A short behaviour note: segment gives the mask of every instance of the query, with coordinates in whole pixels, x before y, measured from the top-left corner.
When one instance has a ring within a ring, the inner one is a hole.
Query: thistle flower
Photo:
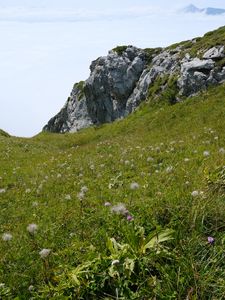
[[[5,241],[10,241],[12,239],[12,235],[9,233],[4,233],[2,236],[2,240]]]
[[[134,182],[130,184],[130,188],[131,190],[135,190],[139,188],[139,184],[135,182]]]
[[[27,227],[27,231],[31,234],[35,234],[38,228],[38,226],[36,224],[32,223],[33,224],[29,224]]]
[[[207,239],[209,244],[213,244],[215,241],[216,240],[212,237],[210,235]]]
[[[52,249],[44,249],[46,248],[42,249],[39,253],[40,257],[43,259],[44,259],[50,254],[51,250]]]

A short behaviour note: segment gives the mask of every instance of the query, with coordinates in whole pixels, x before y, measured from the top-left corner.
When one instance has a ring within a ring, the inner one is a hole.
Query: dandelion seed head
[[[130,184],[130,188],[131,190],[135,190],[139,188],[139,184],[136,182],[134,182]]]
[[[45,258],[50,254],[51,250],[52,249],[44,249],[46,248],[42,249],[39,253],[40,256],[43,260]]]
[[[87,186],[83,186],[81,189],[82,194],[83,193],[86,193],[88,190]]]
[[[191,194],[193,197],[197,197],[199,195],[199,191],[196,190],[191,193]]]
[[[225,154],[225,149],[224,148],[220,148],[219,151],[220,154]]]
[[[171,166],[170,166],[166,168],[166,173],[171,173],[173,171],[173,167]]]
[[[30,223],[27,227],[27,231],[31,234],[35,234],[38,228],[37,224],[33,223],[31,225]]]
[[[12,235],[9,233],[3,233],[2,238],[3,241],[10,241],[12,239]]]
[[[128,211],[126,208],[125,204],[121,203],[120,203],[116,205],[111,208],[111,212],[114,213],[118,214],[125,215],[129,212]]]
[[[71,200],[71,195],[67,194],[66,196],[65,194],[65,200]]]
[[[210,152],[208,151],[204,151],[203,154],[204,157],[208,157],[210,154]]]

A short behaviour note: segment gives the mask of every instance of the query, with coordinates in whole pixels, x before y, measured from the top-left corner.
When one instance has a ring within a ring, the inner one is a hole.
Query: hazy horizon
[[[107,4],[101,0],[93,2],[89,1],[74,1],[70,0],[62,1],[44,0],[36,2],[27,0],[0,0],[0,33],[2,41],[0,52],[0,128],[13,135],[22,136],[32,136],[40,132],[42,128],[63,106],[70,93],[75,82],[86,79],[89,75],[89,66],[92,60],[100,56],[107,55],[107,51],[118,45],[132,45],[142,48],[164,46],[177,42],[193,38],[224,25],[224,15],[218,16],[209,16],[202,14],[183,14],[179,10],[191,3],[200,8],[208,7],[225,8],[225,3],[216,0],[206,1],[190,1],[182,0],[172,4],[165,0],[155,1],[140,0],[122,1],[108,1]]]

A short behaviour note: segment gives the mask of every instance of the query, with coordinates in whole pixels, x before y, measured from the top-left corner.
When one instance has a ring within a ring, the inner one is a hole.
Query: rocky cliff
[[[198,38],[165,48],[147,49],[143,50],[132,46],[124,46],[118,47],[110,51],[107,56],[101,57],[91,63],[90,70],[90,77],[86,80],[75,84],[73,88],[70,96],[61,111],[55,117],[54,116],[42,130],[53,132],[74,132],[87,127],[113,121],[117,119],[125,117],[136,109],[142,101],[156,99],[165,99],[171,103],[175,103],[195,94],[211,85],[221,84],[225,79],[225,26],[212,33],[208,33],[202,38]],[[215,38],[220,32],[223,33],[220,44],[216,38]]]

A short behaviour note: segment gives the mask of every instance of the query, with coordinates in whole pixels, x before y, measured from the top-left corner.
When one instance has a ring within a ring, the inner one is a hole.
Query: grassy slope
[[[57,276],[90,258],[90,244],[95,247],[95,253],[106,253],[105,248],[106,236],[113,237],[122,242],[128,242],[126,235],[127,230],[132,231],[133,226],[142,226],[147,234],[156,228],[171,228],[175,230],[173,242],[168,243],[168,251],[176,257],[170,262],[162,262],[158,272],[152,273],[148,289],[135,299],[154,299],[183,299],[189,294],[190,299],[225,299],[225,267],[224,263],[225,223],[225,207],[224,196],[221,179],[219,183],[208,185],[208,174],[214,172],[217,168],[225,165],[225,155],[219,152],[220,148],[225,147],[225,123],[224,86],[219,86],[175,106],[143,104],[139,110],[124,120],[96,128],[91,128],[75,134],[60,135],[43,133],[31,139],[0,137],[0,189],[6,189],[0,195],[1,216],[0,221],[0,233],[10,232],[13,236],[12,240],[7,242],[0,240],[0,282],[5,283],[5,287],[0,289],[3,299],[27,299],[31,295],[27,288],[32,284],[35,292],[48,285],[53,290],[61,283]],[[69,295],[64,298],[61,293],[71,291],[76,295],[73,299],[83,299],[75,284],[71,286],[66,279],[59,295],[44,288],[42,296],[35,294],[34,299],[69,299]],[[103,204],[108,201],[114,204],[124,202],[135,219],[130,223],[111,213]],[[37,223],[38,231],[34,237],[27,233],[26,226],[31,223]],[[41,248],[48,248],[52,250],[48,260],[42,260],[39,255]],[[88,190],[82,203],[77,196],[83,186],[87,186]],[[130,185],[133,181],[139,183],[139,189],[131,192]],[[115,295],[111,290],[111,298],[104,298],[103,293],[97,294],[96,299],[112,299]],[[192,197],[191,192],[195,190],[203,191],[202,196]],[[211,245],[207,243],[207,236],[215,237],[215,244]],[[85,299],[95,299],[95,297],[87,294]],[[210,151],[210,156],[204,156],[203,151]],[[147,283],[140,282],[140,286]]]

